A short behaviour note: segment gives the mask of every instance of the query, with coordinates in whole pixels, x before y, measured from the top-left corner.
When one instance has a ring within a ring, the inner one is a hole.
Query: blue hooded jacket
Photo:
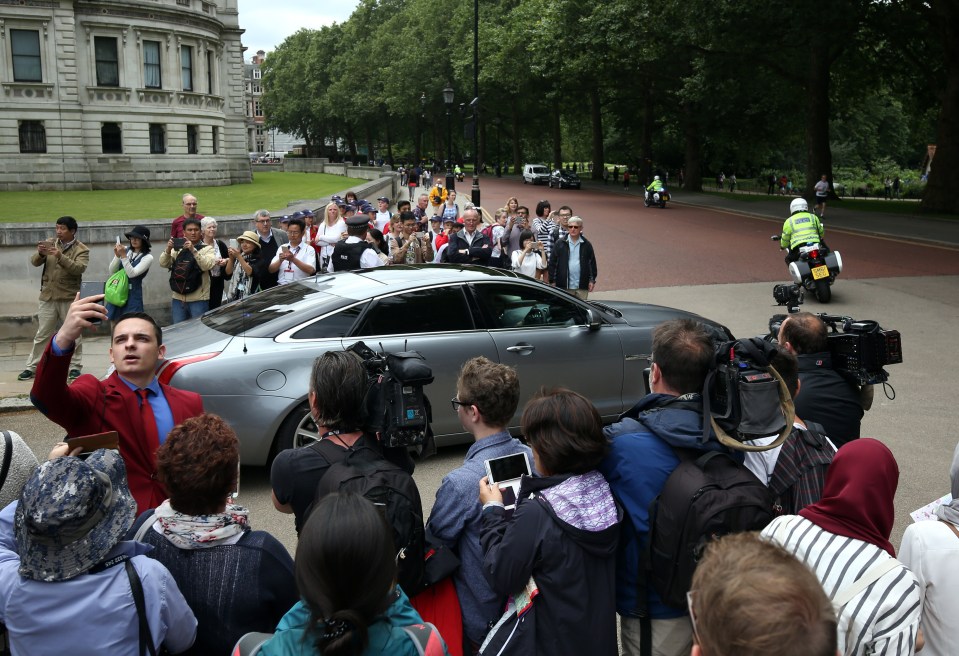
[[[645,548],[649,529],[649,505],[661,491],[667,479],[680,462],[672,447],[709,451],[731,452],[720,444],[711,427],[704,443],[702,411],[677,401],[701,402],[700,394],[688,394],[678,397],[661,394],[649,394],[615,423],[603,429],[610,442],[610,450],[600,467],[615,497],[624,508],[629,520],[623,527],[617,558],[617,613],[629,617],[639,617],[638,590],[638,576],[640,548]],[[647,593],[648,608],[651,619],[670,619],[684,616],[687,611],[664,605],[650,584]],[[741,461],[741,454],[733,454]]]

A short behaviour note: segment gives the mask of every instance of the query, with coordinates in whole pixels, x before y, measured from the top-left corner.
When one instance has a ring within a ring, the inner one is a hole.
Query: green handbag
[[[105,301],[116,307],[122,307],[126,305],[129,294],[129,280],[124,268],[121,267],[118,271],[110,276],[107,280],[104,287]]]

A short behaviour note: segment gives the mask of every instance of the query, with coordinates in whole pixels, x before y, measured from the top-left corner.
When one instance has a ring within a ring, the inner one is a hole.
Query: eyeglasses
[[[694,603],[692,599],[695,591],[691,590],[686,593],[687,605],[693,632],[694,639],[696,644],[701,644],[701,641],[698,632],[696,616],[693,607]]]
[[[572,224],[567,226],[570,230],[574,229],[581,230],[583,226],[575,224]]]
[[[456,396],[451,399],[451,404],[454,411],[455,412],[461,407],[467,408],[473,405],[472,403],[464,401],[460,401]]]
[[[271,219],[269,218],[262,218],[264,219],[259,219],[255,222],[258,223],[271,223]]]

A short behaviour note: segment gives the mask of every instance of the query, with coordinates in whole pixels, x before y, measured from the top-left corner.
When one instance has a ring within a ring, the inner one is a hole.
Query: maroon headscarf
[[[839,449],[827,471],[822,498],[816,503],[806,507],[799,514],[828,532],[864,541],[876,545],[895,557],[895,550],[889,539],[894,522],[894,498],[898,483],[899,470],[893,454],[881,441],[868,438],[861,438],[847,443]]]

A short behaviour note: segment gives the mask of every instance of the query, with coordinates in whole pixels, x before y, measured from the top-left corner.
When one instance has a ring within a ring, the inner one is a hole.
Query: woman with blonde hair
[[[319,228],[315,242],[320,256],[321,265],[320,270],[325,272],[336,243],[345,238],[347,230],[345,221],[340,214],[337,204],[331,201],[324,210],[324,219]]]

